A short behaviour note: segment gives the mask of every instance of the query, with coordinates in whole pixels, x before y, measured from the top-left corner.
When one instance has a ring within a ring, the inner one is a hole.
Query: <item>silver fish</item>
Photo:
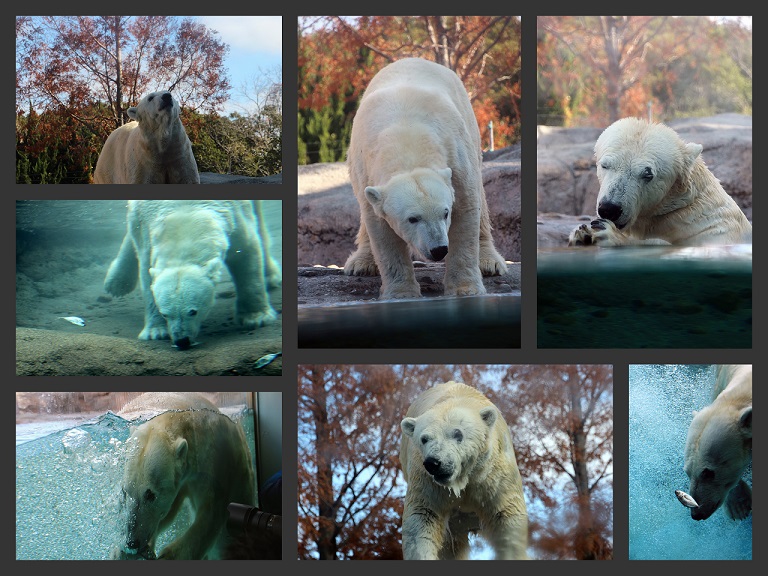
[[[690,508],[696,508],[699,506],[692,496],[680,490],[675,490],[675,494],[678,499],[685,507]]]
[[[59,319],[63,319],[73,324],[80,326],[85,326],[85,322],[82,318],[74,316],[70,316],[66,317],[58,317]]]
[[[258,359],[255,364],[254,367],[257,369],[265,366],[272,362],[276,358],[282,355],[282,351],[277,353],[274,353],[265,355]]]

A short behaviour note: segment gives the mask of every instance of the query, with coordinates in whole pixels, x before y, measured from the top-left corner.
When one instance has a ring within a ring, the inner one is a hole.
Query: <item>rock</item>
[[[207,172],[200,172],[200,184],[282,184],[282,173],[261,177],[253,177],[213,173]]]

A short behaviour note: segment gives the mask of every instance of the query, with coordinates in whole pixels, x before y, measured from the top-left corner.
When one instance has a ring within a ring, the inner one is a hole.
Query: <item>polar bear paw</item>
[[[166,326],[153,325],[151,326],[145,326],[141,332],[138,337],[141,340],[166,340],[170,338],[168,331]]]
[[[256,312],[238,312],[236,320],[241,325],[247,329],[262,327],[272,323],[276,320],[278,316],[276,311],[270,307],[265,310]]]
[[[344,271],[346,275],[355,276],[375,276],[379,275],[378,269],[371,250],[363,250],[357,249],[347,260],[344,266]]]
[[[508,270],[505,261],[500,257],[496,257],[492,256],[488,257],[481,255],[479,263],[480,269],[483,276],[497,276],[506,274]]]
[[[627,239],[618,229],[612,221],[603,218],[599,218],[590,222],[589,224],[582,224],[570,233],[568,246],[586,246],[590,245],[609,246],[618,246],[627,244]]]
[[[460,282],[452,285],[446,285],[444,293],[447,296],[466,296],[486,294],[486,289],[482,282],[483,281],[477,282],[468,281],[464,282]]]
[[[748,484],[741,479],[738,484],[730,491],[726,500],[726,513],[731,519],[740,520],[747,518],[752,509],[752,491]]]

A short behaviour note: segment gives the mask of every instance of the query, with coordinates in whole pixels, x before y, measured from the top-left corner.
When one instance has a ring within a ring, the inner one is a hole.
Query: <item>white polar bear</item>
[[[527,559],[528,522],[521,479],[509,430],[499,410],[479,391],[467,385],[451,381],[437,385],[421,394],[410,407],[401,423],[402,435],[400,454],[401,466],[407,483],[402,526],[404,559],[466,559],[469,551],[468,533],[477,531],[494,547],[496,559]]]
[[[223,555],[229,542],[226,524],[229,516],[228,505],[234,503],[255,506],[255,490],[252,458],[243,429],[203,396],[195,393],[146,393],[131,401],[118,414],[129,416],[148,411],[161,413],[135,428],[126,444],[128,452],[122,483],[122,509],[126,516],[124,540],[110,552],[113,559],[215,559]],[[193,508],[193,522],[157,554],[155,547],[158,535],[170,526],[186,502]]]
[[[127,110],[128,116],[134,120],[114,130],[107,139],[97,161],[93,179],[94,184],[200,184],[198,170],[191,144],[180,119],[180,107],[169,91],[159,91],[145,95],[136,106]]]
[[[710,244],[751,243],[752,226],[738,205],[725,191],[718,180],[709,170],[701,157],[702,145],[684,142],[675,131],[665,125],[636,118],[623,118],[606,128],[595,143],[595,154],[600,188],[597,200],[598,219],[573,229],[569,237],[569,246],[588,245],[611,246],[638,244],[704,245]]]
[[[699,506],[691,508],[691,517],[696,520],[706,520],[724,503],[726,512],[731,519],[745,519],[752,509],[752,489],[741,477],[752,460],[752,365],[722,365],[718,367],[712,403],[695,414],[688,431],[685,450],[685,471],[690,480],[689,492]]]
[[[348,258],[344,268],[346,275],[382,275],[381,298],[404,298],[421,296],[411,261],[411,252],[423,260],[446,261],[444,285],[446,295],[472,295],[485,293],[481,275],[503,274],[508,268],[494,246],[481,172],[482,156],[478,126],[466,91],[458,76],[446,67],[420,58],[407,58],[390,64],[377,73],[366,89],[353,122],[348,157],[349,176],[361,210],[361,222],[357,238],[357,250]]]
[[[168,339],[179,349],[189,349],[214,303],[216,285],[225,264],[237,291],[236,322],[249,329],[270,323],[278,317],[270,303],[267,287],[281,285],[280,267],[264,250],[264,239],[270,236],[259,213],[261,201],[234,201],[133,200],[128,202],[127,230],[118,255],[109,267],[104,284],[105,291],[118,297],[132,291],[140,279],[145,308],[145,325],[138,338],[145,340]]]

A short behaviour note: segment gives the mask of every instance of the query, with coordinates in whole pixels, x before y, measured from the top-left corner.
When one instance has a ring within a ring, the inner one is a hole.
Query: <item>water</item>
[[[709,404],[715,378],[714,365],[629,365],[629,559],[683,560],[688,559],[752,559],[752,515],[742,521],[730,520],[721,506],[707,521],[691,520],[689,509],[682,506],[675,496],[674,489],[688,492],[689,480],[683,469],[686,434],[694,412]],[[745,478],[752,485],[751,466]]]
[[[125,442],[130,435],[130,422],[110,412],[77,426],[61,429],[61,421],[22,427],[17,434],[16,461],[16,558],[42,560],[75,559],[79,560],[108,559],[111,548],[120,543],[124,522],[119,509],[119,496],[126,453]],[[253,411],[242,406],[221,410],[243,426],[255,462]],[[173,539],[190,521],[190,510],[183,510],[172,525],[158,537],[157,550]]]
[[[559,249],[539,250],[537,261],[538,348],[752,348],[752,245],[692,248],[645,246],[640,247]]]

